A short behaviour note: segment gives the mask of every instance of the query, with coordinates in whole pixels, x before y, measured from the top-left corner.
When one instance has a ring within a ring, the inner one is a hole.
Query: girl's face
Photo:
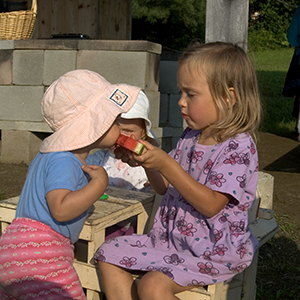
[[[119,118],[118,121],[118,123],[120,127],[121,134],[128,136],[134,135],[135,139],[138,140],[142,139],[145,131],[144,128],[144,120],[140,118],[132,119]]]
[[[211,94],[205,77],[202,71],[198,71],[197,75],[191,74],[187,62],[179,67],[178,71],[177,76],[178,87],[181,93],[181,97],[178,104],[181,108],[181,113],[187,124],[189,128],[197,130],[201,129],[203,133],[210,133],[210,124],[215,123],[218,119],[218,110],[213,99]]]
[[[97,142],[97,148],[104,149],[112,147],[116,142],[117,138],[118,138],[120,133],[120,129],[118,124],[116,121],[107,131]]]

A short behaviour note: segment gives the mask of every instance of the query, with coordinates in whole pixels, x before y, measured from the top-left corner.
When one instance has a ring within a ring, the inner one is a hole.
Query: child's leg
[[[138,285],[138,295],[140,300],[172,300],[179,299],[175,294],[194,288],[194,286],[189,286],[187,287],[181,286],[176,283],[166,275],[160,272],[154,271],[145,274],[141,279]]]
[[[136,285],[132,277],[131,273],[124,269],[109,263],[99,261],[98,264],[106,297],[109,300],[138,300]]]

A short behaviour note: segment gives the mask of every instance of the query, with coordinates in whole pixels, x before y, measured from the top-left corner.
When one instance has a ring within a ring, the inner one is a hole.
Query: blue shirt
[[[85,220],[87,216],[87,211],[71,221],[65,222],[59,222],[54,219],[47,204],[46,195],[49,191],[57,189],[67,189],[73,191],[78,190],[85,186],[88,182],[86,175],[81,168],[82,164],[76,156],[70,152],[64,152],[42,153],[39,152],[30,164],[28,174],[19,201],[16,212],[16,217],[23,217],[33,219],[43,223],[49,226],[57,232],[70,239],[71,243],[75,243],[78,239],[81,231],[84,225]]]

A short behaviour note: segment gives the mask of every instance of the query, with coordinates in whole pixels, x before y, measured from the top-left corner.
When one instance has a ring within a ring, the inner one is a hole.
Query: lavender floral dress
[[[140,235],[124,236],[105,241],[98,250],[95,256],[95,260],[103,261],[132,270],[159,271],[165,274],[181,286],[196,285],[206,285],[229,280],[237,273],[243,271],[251,262],[258,247],[258,242],[249,230],[247,210],[252,206],[255,196],[258,178],[258,157],[256,147],[250,135],[245,133],[217,145],[205,146],[197,144],[200,131],[185,129],[176,147],[170,154],[194,179],[214,190],[232,195],[232,199],[218,214],[211,218],[206,217],[196,210],[170,185],[160,205],[155,217],[153,228],[148,235]]]

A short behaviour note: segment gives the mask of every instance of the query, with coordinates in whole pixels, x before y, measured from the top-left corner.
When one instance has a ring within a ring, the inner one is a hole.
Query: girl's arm
[[[152,179],[155,182],[156,177],[152,178],[151,173],[155,171],[161,174],[161,178],[173,185],[176,190],[197,210],[204,215],[208,217],[212,217],[215,215],[227,204],[231,197],[231,195],[225,194],[211,190],[210,188],[200,183],[190,176],[175,160],[162,150],[153,146],[149,143],[143,141],[147,150],[140,157],[134,154],[130,154],[132,159],[145,168],[149,176],[149,180],[153,185]]]
[[[51,213],[54,218],[59,222],[66,222],[74,219],[83,213],[96,201],[102,196],[106,189],[108,185],[108,176],[104,168],[97,166],[86,166],[82,166],[83,171],[89,174],[91,178],[90,182],[80,190],[72,191],[65,189],[56,189],[49,192],[46,195],[47,202]]]
[[[148,180],[149,180],[152,187],[158,194],[163,195],[166,193],[168,186],[169,183],[168,182],[158,171],[150,170],[145,169]]]

